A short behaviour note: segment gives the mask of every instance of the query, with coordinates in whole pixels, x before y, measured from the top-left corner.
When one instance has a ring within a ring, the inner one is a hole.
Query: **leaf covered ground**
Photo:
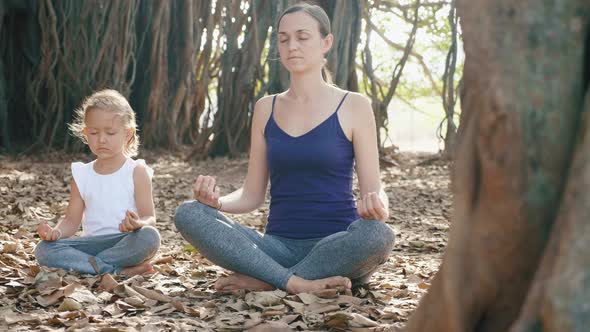
[[[69,191],[70,172],[69,163],[74,160],[89,161],[89,156],[44,155],[35,159],[0,156],[0,330],[23,331],[186,331],[287,331],[291,330],[338,331],[395,331],[402,326],[427,290],[439,264],[447,240],[451,200],[447,163],[431,159],[433,155],[399,154],[395,156],[396,166],[382,167],[382,179],[390,200],[391,216],[388,222],[396,232],[396,244],[390,260],[374,275],[370,283],[347,294],[332,289],[313,294],[290,295],[279,290],[267,292],[215,292],[212,287],[214,280],[228,272],[213,265],[188,245],[176,231],[173,221],[174,210],[181,202],[190,198],[190,183],[196,174],[209,174],[217,177],[223,195],[241,186],[247,167],[246,159],[217,159],[190,163],[178,156],[148,153],[144,157],[155,170],[153,183],[159,230],[162,236],[162,247],[153,261],[157,274],[127,278],[108,275],[96,276],[80,274],[37,266],[33,254],[34,246],[39,239],[34,230],[39,220],[48,219],[52,225],[65,212]],[[268,211],[268,203],[254,213],[232,216],[239,221],[262,231]]]

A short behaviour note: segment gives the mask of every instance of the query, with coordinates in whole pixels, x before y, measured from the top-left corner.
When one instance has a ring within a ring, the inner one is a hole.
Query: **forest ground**
[[[214,266],[188,245],[176,231],[173,221],[175,208],[190,197],[190,184],[197,174],[208,174],[216,176],[223,195],[240,187],[246,172],[247,160],[222,158],[189,163],[180,155],[149,152],[142,156],[155,170],[153,182],[159,229],[162,237],[162,247],[154,259],[155,275],[130,277],[83,275],[37,266],[33,256],[34,245],[39,239],[35,232],[38,221],[44,219],[54,220],[66,211],[71,176],[69,162],[73,160],[90,161],[87,155],[47,154],[36,158],[0,156],[0,330],[23,331],[60,331],[81,329],[85,331],[175,331],[182,330],[249,331],[308,330],[394,331],[402,326],[427,290],[440,262],[447,240],[452,200],[449,184],[449,165],[431,154],[403,153],[395,155],[395,165],[382,165],[382,180],[390,200],[390,217],[388,224],[396,231],[396,244],[390,259],[374,276],[369,284],[353,290],[352,294],[338,294],[336,290],[328,290],[320,293],[292,295],[280,291],[262,292],[215,292],[212,287],[215,280],[227,272]],[[268,199],[265,205],[253,213],[231,216],[242,223],[263,230],[268,208]]]

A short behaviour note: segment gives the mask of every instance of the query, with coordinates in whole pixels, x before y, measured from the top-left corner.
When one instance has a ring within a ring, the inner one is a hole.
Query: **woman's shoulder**
[[[351,91],[341,90],[343,94],[346,94],[346,99],[342,106],[342,113],[354,120],[360,119],[373,114],[370,99],[366,95],[356,92]]]
[[[369,98],[365,95],[361,93],[357,92],[343,90],[343,92],[347,94],[347,101],[354,106],[366,108],[368,106],[370,107],[371,103]]]
[[[255,110],[261,112],[270,112],[272,109],[272,105],[276,96],[278,96],[278,94],[274,94],[272,95],[268,95],[264,96],[257,101],[255,106]]]
[[[265,125],[269,119],[272,112],[273,105],[274,99],[276,95],[268,95],[261,98],[256,102],[253,115],[253,121],[260,125]]]

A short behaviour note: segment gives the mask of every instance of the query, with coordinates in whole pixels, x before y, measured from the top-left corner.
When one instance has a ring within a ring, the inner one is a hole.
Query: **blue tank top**
[[[270,176],[270,210],[265,233],[283,237],[303,239],[324,237],[346,229],[352,222],[359,218],[357,213],[352,190],[354,151],[352,143],[347,138],[340,125],[337,114],[348,93],[346,93],[331,116],[320,124],[301,136],[293,137],[282,130],[274,120],[274,113],[276,94],[273,98],[271,115],[265,127],[265,136],[267,147],[267,157]]]

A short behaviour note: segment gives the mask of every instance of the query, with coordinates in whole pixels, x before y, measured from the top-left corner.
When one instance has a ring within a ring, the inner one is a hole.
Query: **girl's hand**
[[[382,221],[386,221],[389,217],[389,211],[386,209],[384,204],[379,196],[377,192],[370,192],[361,199],[357,201],[357,210],[360,217],[364,219],[369,219]]]
[[[134,231],[143,227],[143,224],[136,213],[128,210],[126,213],[125,218],[119,226],[119,230],[122,232],[129,232]]]
[[[62,234],[61,230],[57,228],[53,229],[52,227],[47,224],[47,221],[43,221],[38,225],[37,232],[42,240],[49,241],[55,241],[61,238]]]
[[[192,187],[194,199],[204,204],[212,207],[216,209],[220,209],[219,193],[219,189],[216,185],[216,182],[214,178],[210,176],[199,175],[194,182]]]

